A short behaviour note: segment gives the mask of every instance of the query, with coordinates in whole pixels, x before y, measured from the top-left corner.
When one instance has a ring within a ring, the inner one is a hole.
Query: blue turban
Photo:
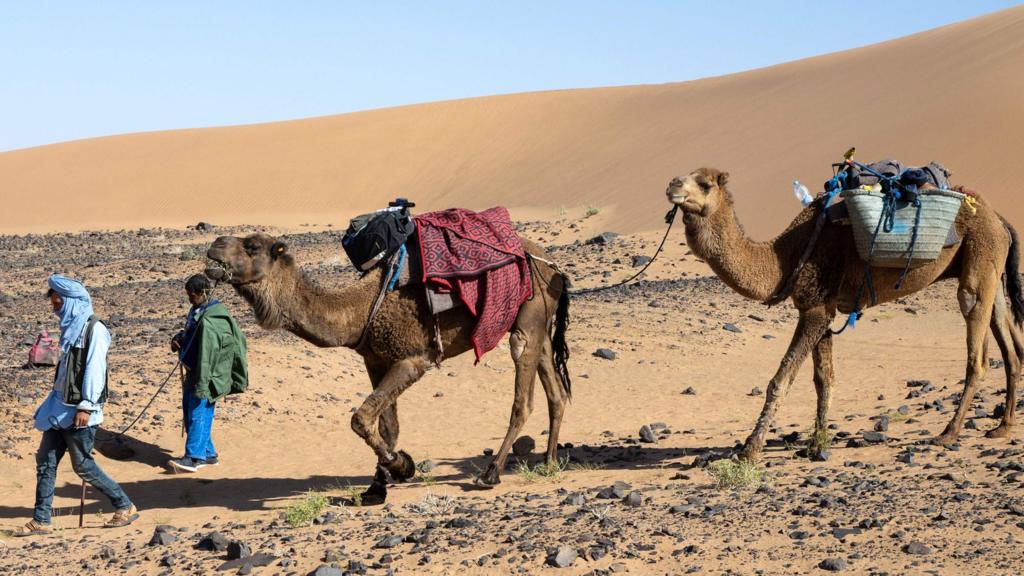
[[[63,307],[56,313],[60,319],[60,346],[63,353],[67,352],[80,337],[89,319],[94,314],[91,298],[83,284],[77,281],[55,274],[48,278],[49,287],[63,298]]]

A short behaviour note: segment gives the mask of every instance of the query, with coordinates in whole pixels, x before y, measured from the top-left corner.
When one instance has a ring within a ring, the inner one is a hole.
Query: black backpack
[[[409,210],[415,204],[401,198],[389,204],[389,208],[353,218],[342,240],[343,247],[353,265],[361,271],[365,272],[387,259],[401,248],[415,231],[416,227]]]

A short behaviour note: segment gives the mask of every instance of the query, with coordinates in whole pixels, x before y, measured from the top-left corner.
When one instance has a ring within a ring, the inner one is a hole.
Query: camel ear
[[[287,246],[284,242],[278,241],[272,245],[270,249],[271,257],[275,259],[287,252]]]
[[[729,177],[728,172],[719,172],[717,179],[717,184],[719,188],[724,187],[728,183]]]

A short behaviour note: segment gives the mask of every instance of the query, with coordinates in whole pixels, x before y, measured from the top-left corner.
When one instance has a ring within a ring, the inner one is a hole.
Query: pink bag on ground
[[[58,341],[50,336],[48,331],[44,330],[37,338],[36,343],[29,349],[29,364],[33,366],[56,366],[60,356],[60,350]]]

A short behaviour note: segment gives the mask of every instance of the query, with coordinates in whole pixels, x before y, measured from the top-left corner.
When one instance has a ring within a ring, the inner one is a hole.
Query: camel
[[[383,281],[383,267],[374,268],[355,283],[338,290],[328,290],[311,282],[296,264],[284,243],[269,235],[254,234],[244,238],[224,236],[215,240],[207,252],[213,263],[205,273],[216,281],[227,281],[252,307],[260,327],[286,330],[318,347],[349,347],[362,355],[373,390],[351,418],[351,427],[376,454],[378,463],[371,486],[360,496],[362,505],[380,504],[386,500],[388,479],[401,482],[415,476],[415,463],[406,451],[396,450],[399,433],[397,399],[439,359],[434,344],[435,326],[422,285],[410,285],[387,294],[369,325],[367,321]],[[523,244],[531,265],[534,296],[521,305],[508,339],[515,368],[515,394],[508,431],[500,448],[476,483],[483,488],[497,485],[513,443],[532,410],[535,378],[538,374],[548,399],[549,431],[546,456],[548,463],[557,460],[557,442],[566,402],[572,397],[567,366],[569,351],[565,338],[569,317],[568,278],[549,264],[543,248],[524,239]],[[444,357],[452,357],[472,349],[471,336],[476,319],[462,306],[439,315],[436,328],[443,343]]]
[[[911,269],[900,289],[894,288],[903,269],[872,267],[871,274],[877,294],[876,304],[887,302],[912,294],[942,279],[958,279],[957,299],[967,325],[967,363],[965,384],[956,412],[942,434],[932,440],[944,446],[956,442],[980,380],[987,370],[986,327],[990,326],[1004,359],[1006,383],[1005,410],[1000,424],[985,434],[991,438],[1008,437],[1015,422],[1016,389],[1024,353],[1019,326],[1024,322],[1024,296],[1018,271],[1019,243],[1015,229],[979,196],[974,214],[969,207],[962,207],[954,224],[961,241],[943,250],[936,261]],[[834,379],[831,325],[837,311],[846,314],[872,305],[866,293],[855,303],[865,270],[849,228],[826,224],[812,253],[794,281],[790,298],[800,317],[787,351],[768,385],[762,412],[738,456],[755,461],[762,455],[766,434],[803,361],[812,354],[817,405],[813,437],[807,453],[819,458],[828,441],[826,426]],[[727,188],[728,173],[711,168],[701,168],[684,177],[672,179],[666,191],[669,202],[681,208],[688,246],[732,289],[748,298],[764,302],[782,289],[806,247],[824,202],[819,198],[799,214],[785,231],[771,241],[757,242],[747,238],[736,217],[731,194]],[[1014,320],[1009,318],[1005,297],[1009,296]]]

